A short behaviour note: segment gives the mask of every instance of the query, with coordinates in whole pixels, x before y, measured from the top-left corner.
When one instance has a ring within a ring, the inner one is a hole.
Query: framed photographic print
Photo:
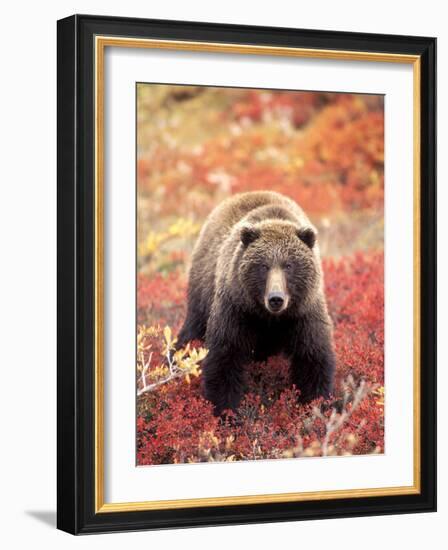
[[[75,15],[58,22],[58,528],[75,534],[115,531],[434,511],[436,507],[436,431],[435,64],[436,42],[433,38],[394,36]]]

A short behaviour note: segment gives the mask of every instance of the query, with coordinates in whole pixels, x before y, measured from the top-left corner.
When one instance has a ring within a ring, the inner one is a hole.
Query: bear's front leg
[[[203,381],[204,395],[214,406],[214,412],[215,416],[219,416],[227,409],[235,411],[238,407],[243,396],[244,378],[244,358],[240,356],[240,351],[232,347],[223,347],[220,349],[214,348],[210,350],[206,358],[203,363]]]
[[[209,320],[206,337],[206,345],[209,351],[202,364],[204,396],[214,405],[214,416],[219,416],[227,409],[236,410],[240,404],[244,388],[244,367],[250,360],[251,341],[250,336],[237,318],[230,318],[227,310],[227,319],[218,314]]]
[[[291,352],[291,366],[292,382],[300,392],[300,401],[306,403],[318,397],[328,398],[333,391],[335,364],[336,362],[332,339],[332,328],[330,322],[311,315],[300,320],[296,329]]]

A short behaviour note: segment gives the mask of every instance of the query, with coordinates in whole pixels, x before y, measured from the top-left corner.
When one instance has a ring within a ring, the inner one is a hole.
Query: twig
[[[142,391],[146,391],[147,386],[146,381],[146,374],[149,368],[152,358],[152,356],[153,352],[150,353],[147,361],[145,362],[144,363],[143,351],[141,354],[141,361],[143,366],[142,368],[141,379],[143,387]]]
[[[137,396],[139,396],[143,394],[144,393],[151,391],[164,384],[170,381],[180,377],[184,375],[183,371],[179,371],[179,372],[168,375],[168,376],[153,383],[148,385],[145,384],[145,386],[137,391]]]
[[[325,423],[326,432],[324,440],[322,444],[322,456],[327,456],[330,439],[333,433],[337,432],[349,419],[367,394],[371,391],[371,387],[367,386],[365,380],[362,380],[355,392],[352,407],[348,411],[346,407],[348,400],[348,392],[344,391],[344,404],[342,412],[339,415],[334,407],[330,417]],[[315,414],[325,421],[325,418],[318,409]],[[347,384],[353,387],[353,381],[350,377]]]

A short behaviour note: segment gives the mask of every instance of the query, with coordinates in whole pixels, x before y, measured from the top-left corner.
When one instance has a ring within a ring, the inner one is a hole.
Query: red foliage
[[[266,92],[249,89],[246,94],[231,106],[222,125],[228,130],[192,148],[155,146],[138,160],[138,183],[140,192],[149,196],[163,196],[157,215],[196,216],[202,220],[219,198],[230,193],[267,189],[280,192],[293,198],[311,215],[353,211],[357,209],[383,207],[384,117],[381,97],[349,94],[323,94],[307,92]],[[271,117],[277,124],[268,125]],[[238,128],[232,132],[231,124]],[[285,132],[284,124],[291,128]]]
[[[291,120],[295,127],[299,127],[304,125],[314,115],[318,108],[324,104],[327,94],[321,94],[313,92],[304,92],[294,93],[279,91],[269,91],[247,90],[243,98],[232,106],[232,115],[238,120],[250,119],[248,120],[259,122],[265,117],[273,116],[283,116]]]
[[[252,363],[247,370],[248,392],[237,413],[226,422],[216,419],[212,413],[212,407],[201,395],[200,379],[192,378],[190,382],[180,378],[143,395],[139,401],[139,414],[137,422],[137,462],[141,465],[218,460],[238,460],[294,456],[292,449],[300,447],[301,456],[321,455],[326,421],[314,414],[312,405],[304,406],[298,404],[297,397],[299,390],[289,385],[287,361],[281,357],[273,357],[264,363]],[[350,375],[356,381],[364,380],[373,384],[384,385],[383,351],[384,337],[383,253],[360,254],[337,261],[329,260],[324,261],[326,289],[331,315],[334,321],[337,364],[335,399],[328,404],[333,405],[343,394],[342,382]],[[330,441],[340,454],[344,452],[358,454],[384,451],[384,411],[382,401],[373,391],[360,404]],[[182,318],[185,300],[185,278],[178,273],[165,277],[159,276],[151,280],[140,275],[138,287],[139,319],[146,324],[171,322],[177,329]],[[160,340],[151,341],[154,366],[162,361]],[[328,418],[332,407],[324,407],[323,418]],[[346,408],[350,411],[352,405],[349,401]]]
[[[166,275],[159,273],[154,274],[151,278],[142,275],[138,275],[137,282],[137,292],[138,296],[137,305],[137,322],[149,325],[172,326],[176,331],[183,318],[187,280],[176,271]]]

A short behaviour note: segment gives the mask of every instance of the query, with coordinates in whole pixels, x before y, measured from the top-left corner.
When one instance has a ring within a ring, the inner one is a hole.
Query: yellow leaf
[[[171,344],[172,339],[171,341],[172,335],[171,329],[169,326],[165,326],[164,331],[163,330],[165,340],[168,346],[172,345]]]
[[[174,355],[174,359],[176,363],[180,364],[187,353],[185,349],[181,349],[177,351],[176,352]]]
[[[195,366],[191,371],[191,373],[189,373],[196,377],[199,377],[201,372],[201,370],[197,367],[199,366]]]

